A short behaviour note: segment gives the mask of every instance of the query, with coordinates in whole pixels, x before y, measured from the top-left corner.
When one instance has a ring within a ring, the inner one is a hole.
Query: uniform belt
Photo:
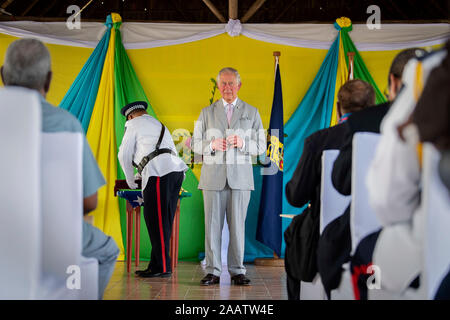
[[[175,154],[172,150],[167,148],[162,148],[164,149],[157,149],[155,150],[151,153],[143,158],[139,164],[137,166],[133,161],[133,165],[137,168],[139,174],[141,174],[143,170],[147,163],[151,161],[154,158],[161,154],[169,153],[175,155]]]
[[[137,165],[136,165],[133,160],[133,164],[137,169],[139,174],[141,174],[143,170],[147,163],[157,156],[161,154],[169,153],[175,155],[175,154],[171,149],[167,148],[163,148],[161,149],[159,148],[163,138],[165,131],[165,126],[161,123],[162,128],[161,129],[160,135],[154,151],[149,154],[143,158],[139,164]]]

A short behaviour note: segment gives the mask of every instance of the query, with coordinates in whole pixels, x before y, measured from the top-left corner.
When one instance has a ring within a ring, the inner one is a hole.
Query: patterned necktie
[[[233,111],[233,107],[232,104],[228,104],[227,107],[227,114],[228,124],[230,125],[232,115]]]

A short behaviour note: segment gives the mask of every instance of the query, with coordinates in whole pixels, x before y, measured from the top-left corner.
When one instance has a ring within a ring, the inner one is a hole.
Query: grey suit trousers
[[[224,218],[226,213],[227,222],[229,229],[229,242],[227,259],[228,261],[228,270],[231,276],[239,274],[245,274],[246,270],[243,263],[245,242],[245,222],[250,196],[250,190],[243,190],[231,189],[227,183],[224,189],[219,191],[203,190],[203,194],[205,214],[205,241],[206,271],[217,276],[221,275],[222,267],[221,256],[222,230],[224,223]]]

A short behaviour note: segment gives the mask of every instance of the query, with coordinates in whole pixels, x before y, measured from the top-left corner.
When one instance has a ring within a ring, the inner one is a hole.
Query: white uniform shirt
[[[128,184],[132,189],[136,189],[137,185],[134,181],[134,169],[132,162],[138,165],[144,157],[154,151],[161,132],[161,124],[159,121],[147,114],[128,120],[125,125],[125,131],[119,151],[118,157],[126,178]],[[142,191],[146,187],[149,177],[153,176],[157,176],[161,177],[172,172],[186,172],[188,168],[181,158],[176,155],[165,153],[158,156],[149,161],[142,171]],[[166,127],[164,135],[159,149],[170,148],[177,155],[177,152],[169,130]]]

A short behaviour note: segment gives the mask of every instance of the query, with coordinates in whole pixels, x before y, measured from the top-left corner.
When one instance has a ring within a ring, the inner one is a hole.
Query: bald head
[[[44,93],[48,91],[51,75],[51,64],[49,51],[41,41],[34,39],[20,39],[11,43],[7,50],[1,72],[3,81],[6,86],[19,86],[37,90]]]

